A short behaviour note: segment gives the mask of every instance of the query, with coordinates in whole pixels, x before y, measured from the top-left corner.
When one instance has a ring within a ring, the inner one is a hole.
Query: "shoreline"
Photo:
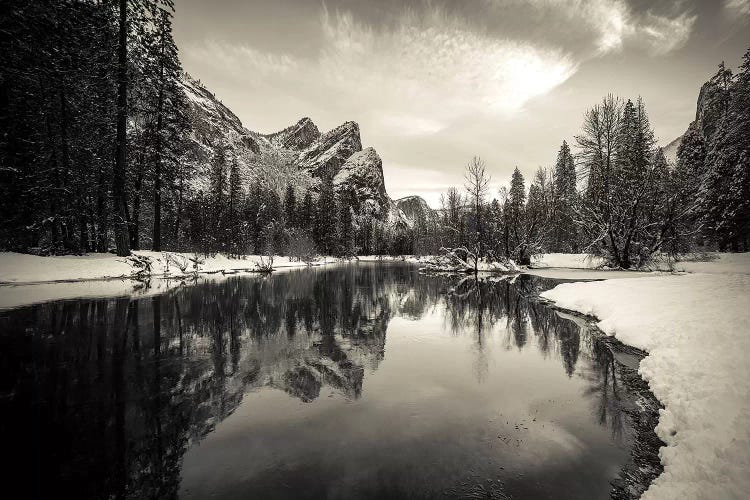
[[[598,328],[596,318],[568,309],[556,306],[555,303],[543,297],[537,297],[537,300],[578,324],[594,337],[596,342],[601,342],[612,353],[618,374],[628,390],[635,398],[631,407],[627,408],[625,412],[631,420],[631,425],[634,432],[633,444],[629,448],[630,459],[620,470],[618,477],[611,482],[610,499],[615,500],[632,500],[639,499],[657,477],[663,473],[664,469],[659,456],[659,450],[666,445],[655,432],[659,421],[659,413],[664,407],[650,389],[648,383],[638,372],[638,366],[632,366],[631,358],[636,357],[639,363],[648,356],[647,352],[624,343]]]

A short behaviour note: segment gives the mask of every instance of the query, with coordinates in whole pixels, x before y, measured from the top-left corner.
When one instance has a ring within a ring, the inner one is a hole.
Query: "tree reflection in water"
[[[13,457],[9,478],[34,478],[28,482],[35,497],[116,498],[170,498],[178,496],[182,455],[190,444],[200,440],[237,408],[246,392],[267,386],[276,387],[306,403],[317,399],[325,386],[351,400],[361,397],[365,375],[384,360],[387,324],[394,317],[416,320],[437,309],[442,310],[448,327],[456,335],[473,334],[478,381],[487,376],[486,334],[505,324],[504,347],[521,350],[533,341],[544,355],[558,357],[568,378],[574,375],[581,354],[591,357],[593,369],[578,374],[588,380],[598,420],[620,436],[624,425],[619,382],[612,353],[577,324],[535,300],[539,291],[550,288],[558,282],[529,276],[481,279],[418,275],[410,265],[352,265],[274,275],[268,278],[243,277],[183,286],[150,298],[82,300],[50,303],[2,312],[0,342],[0,433],[8,455]]]

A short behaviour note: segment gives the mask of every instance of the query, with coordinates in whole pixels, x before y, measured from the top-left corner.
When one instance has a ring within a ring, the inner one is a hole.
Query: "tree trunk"
[[[180,221],[182,216],[183,196],[183,179],[181,175],[179,181],[177,203],[176,210],[176,214],[174,228],[174,240],[175,248],[178,252],[182,250],[181,246],[180,237]]]
[[[143,166],[141,161],[134,185],[133,204],[132,211],[130,236],[131,248],[135,250],[139,250],[140,244],[140,212],[141,192],[143,180]]]
[[[156,144],[155,150],[154,191],[154,197],[153,201],[154,209],[153,232],[153,251],[161,251],[161,212],[162,166],[162,153],[161,149],[162,145],[161,137],[162,133],[163,121],[164,80],[163,55],[164,36],[162,33],[162,60],[160,64],[160,84],[157,107]]]
[[[116,151],[113,178],[113,199],[115,218],[115,238],[117,256],[130,256],[127,200],[125,182],[126,177],[127,143],[126,129],[127,125],[127,0],[119,0],[119,24],[117,89],[117,110]]]
[[[104,167],[101,167],[99,173],[96,208],[97,212],[96,217],[97,221],[96,228],[96,250],[99,252],[106,252],[108,249],[108,239],[107,235],[108,229],[107,224],[108,220],[107,205],[106,201],[107,193],[105,185],[106,176],[105,175]]]

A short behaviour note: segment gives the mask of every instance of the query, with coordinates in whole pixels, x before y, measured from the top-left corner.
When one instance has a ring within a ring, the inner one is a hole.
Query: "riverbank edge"
[[[643,379],[636,368],[628,366],[618,358],[618,354],[635,355],[640,361],[649,355],[646,351],[624,344],[614,336],[608,335],[597,327],[598,318],[558,306],[551,300],[538,296],[537,300],[552,309],[580,320],[582,325],[612,352],[615,363],[622,380],[630,392],[636,396],[633,407],[626,410],[635,432],[633,445],[630,450],[630,460],[621,469],[618,477],[611,482],[610,499],[615,500],[632,500],[639,499],[657,477],[661,475],[664,469],[659,456],[659,449],[667,445],[656,435],[656,427],[659,421],[659,410],[665,407],[649,389],[648,382]]]

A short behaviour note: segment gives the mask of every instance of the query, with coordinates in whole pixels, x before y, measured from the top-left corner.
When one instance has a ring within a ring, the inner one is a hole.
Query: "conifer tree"
[[[747,109],[750,105],[750,49],[745,55],[736,77],[732,78],[731,73],[722,66],[716,76],[712,80],[721,91],[715,101],[720,106],[724,106],[725,111],[720,119],[715,133],[708,138],[706,161],[708,171],[701,190],[703,219],[708,235],[717,241],[720,250],[744,250],[750,247],[750,137],[750,113]]]
[[[238,255],[242,253],[243,232],[242,216],[243,200],[241,182],[239,171],[239,165],[236,159],[233,159],[231,163],[229,178],[227,209],[228,246],[228,250],[230,254]]]
[[[355,255],[355,236],[353,223],[352,204],[351,196],[347,191],[341,194],[337,203],[338,211],[338,229],[337,233],[338,239],[338,254],[344,257],[350,257]]]
[[[336,208],[336,203],[333,185],[332,178],[328,176],[321,181],[320,193],[317,204],[316,214],[314,226],[314,238],[316,245],[321,252],[326,255],[331,255],[335,252],[338,239],[337,230],[338,225],[337,220],[338,212]]]
[[[297,206],[295,192],[293,187],[291,184],[287,184],[284,201],[284,207],[286,226],[288,228],[294,228],[299,226],[299,218],[297,212]]]
[[[227,181],[227,167],[226,146],[221,143],[217,148],[211,163],[209,195],[209,219],[211,235],[211,242],[208,250],[211,252],[226,250],[228,236],[225,217],[226,213]]]
[[[298,216],[299,220],[298,222],[301,228],[309,234],[312,234],[314,225],[315,224],[316,214],[315,208],[313,202],[312,194],[309,189],[305,193],[301,204],[299,208],[299,212]]]
[[[165,180],[172,181],[176,178],[178,156],[181,151],[182,137],[186,133],[185,98],[180,84],[181,66],[179,61],[177,48],[172,36],[172,24],[171,20],[173,8],[170,1],[163,4],[156,2],[150,6],[153,23],[153,28],[145,37],[147,60],[144,71],[146,84],[149,90],[146,101],[142,106],[150,116],[148,137],[151,138],[149,151],[153,168],[153,250],[161,250],[162,242],[162,210],[163,200],[162,191]]]
[[[575,207],[577,203],[576,172],[573,156],[567,142],[564,140],[558,154],[554,172],[554,187],[552,201],[553,206],[552,223],[551,250],[558,252],[577,252],[577,230],[574,222],[575,214]]]

